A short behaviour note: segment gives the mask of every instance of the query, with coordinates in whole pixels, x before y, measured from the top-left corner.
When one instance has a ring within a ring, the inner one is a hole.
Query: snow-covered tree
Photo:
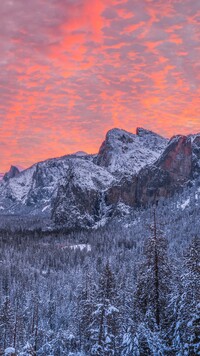
[[[0,336],[1,334],[0,343],[1,346],[4,350],[7,347],[13,346],[14,342],[15,319],[15,315],[11,303],[9,296],[6,296],[1,307],[0,312]]]
[[[118,296],[116,282],[115,277],[110,267],[109,263],[107,263],[104,269],[100,278],[96,301],[95,305],[95,309],[93,313],[93,321],[91,325],[92,341],[93,346],[92,347],[91,354],[96,355],[107,355],[107,356],[119,354],[119,314],[120,312],[118,308]]]
[[[91,327],[93,320],[94,307],[95,303],[96,291],[96,287],[92,278],[91,274],[88,273],[88,269],[87,268],[84,284],[81,285],[81,290],[78,299],[77,315],[78,325],[79,336],[81,348],[86,354],[90,352],[91,350]]]
[[[152,228],[153,232],[152,236],[147,239],[144,252],[145,254],[144,260],[139,269],[136,285],[135,300],[135,308],[136,318],[141,322],[145,322],[152,331],[158,331],[161,327],[165,328],[168,322],[167,307],[170,295],[171,277],[171,273],[170,264],[168,258],[168,244],[167,239],[158,232],[156,221],[156,216],[154,211],[154,222]]]
[[[184,258],[183,272],[181,276],[181,284],[179,292],[176,297],[174,305],[176,308],[176,316],[174,324],[173,345],[174,349],[179,356],[184,355],[196,355],[200,354],[200,285],[200,258],[199,260],[200,252],[200,240],[197,235],[193,240]]]

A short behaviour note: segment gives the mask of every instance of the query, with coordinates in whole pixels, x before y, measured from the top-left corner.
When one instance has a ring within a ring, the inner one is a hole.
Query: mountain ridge
[[[169,140],[151,131],[138,127],[135,134],[116,128],[109,130],[97,154],[80,153],[54,158],[37,163],[22,172],[18,172],[13,168],[7,178],[0,182],[0,214],[18,214],[22,216],[32,215],[48,218],[52,224],[65,226],[70,229],[89,228],[97,227],[105,223],[116,214],[122,215],[127,213],[130,209],[156,202],[161,198],[168,198],[186,184],[200,175],[200,134],[190,135],[176,135]]]

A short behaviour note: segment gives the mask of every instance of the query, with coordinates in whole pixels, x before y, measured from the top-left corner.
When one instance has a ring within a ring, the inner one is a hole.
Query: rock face
[[[193,173],[192,166],[192,142],[190,137],[182,136],[179,135],[174,137],[170,140],[168,145],[163,153],[154,165],[145,168],[141,170],[138,176],[137,191],[137,198],[136,198],[138,205],[141,205],[157,201],[161,197],[167,197],[171,195],[181,187],[185,183],[192,178]]]
[[[182,136],[174,136],[170,141],[166,149],[157,162],[156,165],[162,169],[169,172],[170,176],[173,180],[183,182],[183,183],[191,177],[192,169],[192,143],[190,137]]]
[[[157,202],[161,197],[166,198],[170,196],[190,180],[194,178],[196,169],[193,163],[194,157],[193,159],[194,143],[199,145],[199,149],[195,151],[198,156],[197,162],[200,162],[200,137],[198,136],[192,141],[192,137],[181,136],[179,135],[172,138],[169,142],[166,148],[157,161],[141,169],[138,174],[130,177],[124,177],[117,185],[113,185],[106,193],[106,200],[108,204],[116,205],[120,202],[132,207],[144,205]],[[139,129],[143,135],[143,133],[149,135],[143,129]]]
[[[115,207],[120,203],[122,203],[128,206],[133,207],[137,204],[136,198],[137,186],[137,182],[138,180],[136,174],[135,176],[127,177],[122,178],[122,179],[115,184],[112,185],[106,192],[105,197],[106,205]]]
[[[52,204],[52,217],[56,224],[64,224],[69,229],[84,228],[93,226],[101,221],[102,217],[106,215],[106,207],[104,199],[104,192],[115,182],[115,178],[110,173],[88,161],[80,160],[75,162],[72,161],[66,177],[62,182],[58,189],[56,197]]]
[[[18,176],[20,172],[18,168],[14,166],[11,165],[9,172],[8,172],[4,175],[3,180],[6,181],[13,178]]]
[[[97,155],[91,155],[80,153],[53,159],[38,163],[26,170],[20,172],[13,168],[10,171],[0,183],[0,214],[18,214],[22,216],[28,215],[49,218],[57,225],[64,226],[69,229],[91,228],[105,224],[111,217],[117,214],[125,214],[133,208],[156,202],[161,198],[169,197],[189,182],[200,177],[200,134],[186,136],[176,135],[169,141],[150,131],[138,127],[135,135],[122,130],[114,129],[109,131]]]
[[[194,179],[199,177],[200,173],[200,134],[196,134],[198,135],[192,135],[190,136],[192,144],[192,167],[193,177]]]

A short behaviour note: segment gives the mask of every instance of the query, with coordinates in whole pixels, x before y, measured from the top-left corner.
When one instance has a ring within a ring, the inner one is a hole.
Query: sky
[[[11,164],[27,167],[38,161],[82,150],[91,153],[97,152],[106,132],[113,127],[118,127],[134,133],[137,126],[149,129],[168,137],[178,133],[185,134],[200,131],[200,0],[0,0],[0,163],[0,172],[6,171]]]

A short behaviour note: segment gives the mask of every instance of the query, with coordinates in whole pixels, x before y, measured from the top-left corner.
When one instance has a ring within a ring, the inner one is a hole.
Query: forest
[[[199,238],[200,226],[199,218],[200,208],[197,203],[196,188],[188,190],[181,195],[159,202],[157,207],[134,211],[127,217],[116,217],[107,225],[96,230],[75,232],[57,231],[44,231],[40,228],[29,230],[26,224],[20,226],[13,232],[5,224],[1,223],[0,241],[0,355],[4,355],[12,347],[16,356],[84,356],[88,355],[123,356],[167,355],[171,356],[200,355],[200,242]]]

